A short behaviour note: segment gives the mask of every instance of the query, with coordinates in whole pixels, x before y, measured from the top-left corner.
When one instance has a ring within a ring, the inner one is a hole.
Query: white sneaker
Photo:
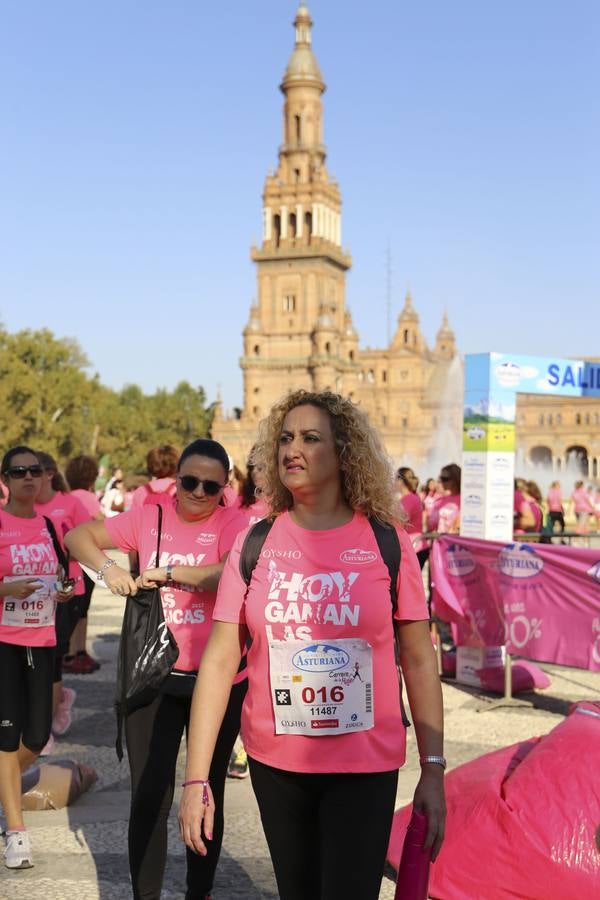
[[[16,832],[11,832],[6,836],[5,861],[5,866],[12,869],[23,869],[33,867],[33,859],[32,855],[29,835],[27,831],[18,831]]]

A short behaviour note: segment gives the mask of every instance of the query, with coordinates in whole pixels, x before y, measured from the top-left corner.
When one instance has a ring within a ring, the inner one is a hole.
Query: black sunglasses
[[[9,477],[15,479],[24,479],[28,473],[35,478],[41,477],[44,471],[42,465],[36,464],[38,465],[26,466],[17,466],[8,468],[5,473]]]
[[[178,475],[178,479],[183,489],[188,492],[194,492],[201,484],[204,493],[208,496],[215,496],[226,486],[212,480],[204,480],[192,475]]]

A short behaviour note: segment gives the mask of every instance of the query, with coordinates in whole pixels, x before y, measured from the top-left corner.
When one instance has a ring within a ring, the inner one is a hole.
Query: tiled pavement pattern
[[[93,789],[69,809],[25,814],[32,836],[35,864],[33,869],[11,873],[0,864],[0,899],[11,900],[123,900],[130,897],[126,845],[128,798],[128,771],[125,759],[119,766],[114,749],[113,687],[122,601],[97,588],[92,601],[90,627],[93,654],[102,661],[102,669],[90,676],[67,676],[66,682],[78,691],[73,724],[67,735],[57,741],[53,756],[81,760],[95,767],[99,779]],[[506,744],[548,731],[563,717],[568,701],[600,695],[600,675],[545,665],[552,678],[553,684],[545,693],[531,696],[536,706],[478,712],[483,701],[470,690],[446,684],[444,688],[446,712],[446,752],[451,767]],[[228,783],[226,802],[226,836],[214,891],[214,900],[254,900],[277,897],[273,875],[249,781]],[[170,848],[163,893],[164,900],[184,897],[184,853],[177,834],[175,805],[170,822]],[[397,804],[409,802],[418,774],[414,738],[409,736],[409,761],[401,773]],[[393,882],[385,877],[379,900],[393,898]]]

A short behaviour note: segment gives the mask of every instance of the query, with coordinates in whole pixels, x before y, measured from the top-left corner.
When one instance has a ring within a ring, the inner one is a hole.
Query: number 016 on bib
[[[372,680],[372,648],[365,640],[352,638],[310,642],[298,641],[269,641],[269,647],[271,696],[274,713],[276,734],[294,734],[315,736],[344,734],[371,729],[374,723],[374,702]]]

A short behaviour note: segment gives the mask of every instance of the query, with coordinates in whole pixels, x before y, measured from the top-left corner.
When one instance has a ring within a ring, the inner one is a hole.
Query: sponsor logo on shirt
[[[195,542],[205,545],[209,545],[215,542],[217,537],[216,534],[212,533],[201,532]]]
[[[170,534],[163,531],[161,531],[161,540],[172,541],[174,537]],[[157,529],[152,527],[151,531],[151,535],[155,537],[157,536]]]
[[[301,649],[292,658],[292,663],[294,667],[302,671],[332,672],[348,667],[350,660],[349,654],[343,649],[333,644],[319,644],[315,643]]]
[[[543,561],[532,548],[524,544],[509,544],[499,554],[498,558],[500,571],[504,574],[514,578],[530,578],[535,576],[542,570],[544,565]]]
[[[263,550],[261,554],[263,558],[268,559],[276,558],[297,560],[302,558],[302,552],[297,549],[291,549],[287,550],[267,548]]]
[[[21,534],[21,532],[17,530],[1,530],[0,533],[0,537],[10,538],[19,537]]]
[[[357,548],[356,548],[343,551],[340,556],[340,560],[347,563],[358,564],[363,564],[375,561],[377,558],[377,553],[370,550],[364,550]]]

